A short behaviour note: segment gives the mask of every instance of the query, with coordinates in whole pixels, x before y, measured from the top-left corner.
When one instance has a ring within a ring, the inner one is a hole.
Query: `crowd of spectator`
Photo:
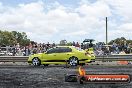
[[[71,46],[80,47],[82,49],[87,49],[92,47],[94,51],[95,55],[103,55],[118,54],[128,54],[132,52],[132,48],[131,44],[124,43],[123,45],[116,44],[114,41],[113,44],[108,46],[101,42],[94,44],[91,43],[93,42],[87,43],[81,43],[81,44],[78,42],[74,42],[74,40],[71,44]],[[0,55],[4,55],[19,56],[29,56],[30,54],[41,53],[42,53],[53,47],[56,47],[54,46],[59,45],[54,43],[50,44],[49,42],[47,43],[32,43],[34,44],[30,43],[30,44],[26,46],[22,46],[18,43],[15,45],[11,47],[7,47],[7,45],[5,49],[4,47],[4,51],[2,47],[0,47],[0,51],[1,53]]]
[[[105,55],[118,54],[128,54],[132,53],[132,46],[129,42],[129,44],[126,43],[122,44],[116,44],[114,41],[112,45],[106,45],[103,43],[97,43],[94,48],[95,54],[98,55]]]
[[[16,45],[9,47],[11,46],[6,47],[8,46],[4,47],[6,46],[3,47],[0,47],[1,56],[3,54],[4,55],[19,56],[29,56],[31,54],[42,53],[55,46],[55,43],[51,44],[49,44],[49,41],[47,44],[43,43],[44,44],[38,43],[40,44],[36,43],[33,44],[31,42],[30,44],[26,46],[21,46],[18,42]]]

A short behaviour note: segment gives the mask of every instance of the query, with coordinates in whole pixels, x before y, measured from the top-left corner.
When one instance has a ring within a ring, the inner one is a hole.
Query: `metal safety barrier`
[[[123,60],[128,61],[132,61],[132,54],[128,54],[130,55],[108,55],[100,56],[96,56],[95,62],[96,61],[119,61]],[[0,56],[0,62],[27,62],[28,58],[28,56]]]
[[[96,56],[96,59],[94,60],[99,61],[122,61],[123,60],[128,61],[132,61],[132,54],[128,54],[124,55],[108,55],[100,56]]]
[[[27,62],[28,58],[28,56],[0,56],[0,62]]]

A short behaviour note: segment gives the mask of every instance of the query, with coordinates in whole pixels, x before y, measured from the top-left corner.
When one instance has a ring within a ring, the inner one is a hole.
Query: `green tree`
[[[113,40],[112,40],[107,44],[111,44],[109,45],[113,44],[114,41],[116,44],[123,45],[126,41],[127,44],[131,43],[132,45],[132,40],[127,40],[126,38],[122,37],[121,38],[117,38]]]
[[[72,46],[72,42],[67,42],[66,46],[67,45],[68,46]]]
[[[1,31],[0,29],[0,45],[13,45],[17,43],[20,43],[20,45],[28,45],[30,43],[30,39],[28,39],[26,33],[24,32],[21,33],[16,31],[8,32],[10,31]]]
[[[24,46],[29,44],[30,43],[30,39],[28,39],[26,33],[25,32],[19,33],[21,32],[12,31],[12,33],[18,44],[19,43],[21,44],[19,45],[24,45]]]
[[[12,33],[7,31],[0,31],[0,44],[3,45],[13,45],[16,41],[13,37]]]

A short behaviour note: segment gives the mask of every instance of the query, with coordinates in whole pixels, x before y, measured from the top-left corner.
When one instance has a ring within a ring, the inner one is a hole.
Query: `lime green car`
[[[43,66],[48,66],[50,64],[68,64],[72,66],[76,66],[80,64],[83,65],[81,64],[85,65],[84,64],[91,61],[91,55],[89,55],[86,51],[79,48],[77,48],[73,46],[59,46],[52,48],[47,51],[48,52],[42,53],[31,55],[29,57],[28,62],[29,64],[33,64],[34,66],[45,65]]]

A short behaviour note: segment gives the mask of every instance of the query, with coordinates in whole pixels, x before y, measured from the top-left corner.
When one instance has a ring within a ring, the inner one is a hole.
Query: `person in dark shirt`
[[[77,42],[75,46],[76,47],[80,47],[79,43]]]
[[[16,54],[16,48],[14,46],[12,49],[13,53],[13,56],[17,55]]]
[[[92,40],[90,40],[89,48],[93,47]]]
[[[17,55],[16,54],[16,45],[14,45],[12,49],[13,56]]]
[[[24,50],[25,54],[24,52],[24,56],[26,56],[30,55],[30,51],[28,46],[26,46]]]
[[[55,47],[55,43],[54,44],[53,42],[52,47]]]
[[[73,40],[72,46],[75,46],[75,42]]]
[[[46,45],[46,49],[47,51],[50,47],[49,41]]]

